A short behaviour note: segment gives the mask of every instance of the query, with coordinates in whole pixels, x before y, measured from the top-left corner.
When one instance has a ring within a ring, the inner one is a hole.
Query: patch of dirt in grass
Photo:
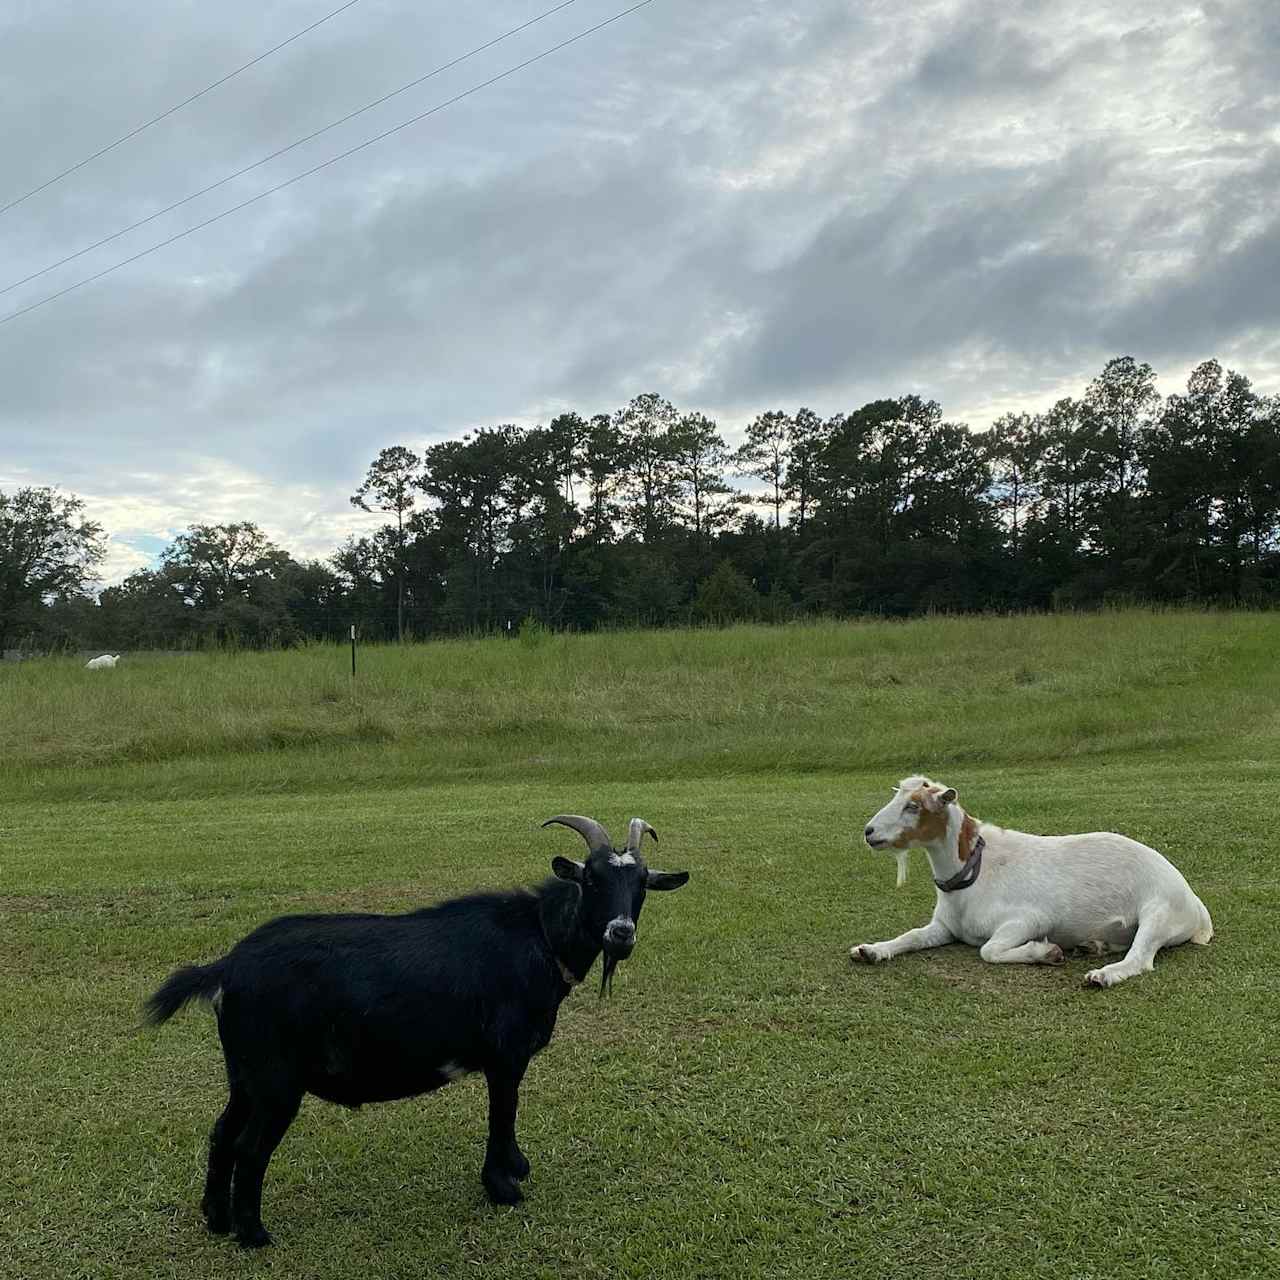
[[[1021,992],[1078,985],[1087,969],[1097,964],[1096,958],[1072,957],[1066,965],[993,965],[981,959],[976,948],[949,947],[945,952],[917,954],[903,960],[922,966],[928,979],[940,983],[949,989],[992,995],[1015,996]]]
[[[209,906],[214,903],[225,904],[235,900],[235,895],[226,892],[204,893],[177,892],[171,889],[155,887],[139,888],[102,894],[56,894],[0,895],[0,914],[54,913],[93,916],[109,916],[164,915],[166,921],[172,919],[168,908],[186,906],[192,909],[188,914],[207,915]],[[165,908],[162,912],[156,909],[162,902]]]
[[[431,905],[438,898],[433,895],[426,895],[410,886],[363,886],[323,893],[313,892],[273,895],[272,906],[296,912],[300,907],[307,912],[353,912],[400,913]]]
[[[44,959],[38,947],[31,944],[18,942],[10,938],[0,944],[0,975],[7,980],[11,979],[18,980],[27,979],[44,969]]]
[[[49,912],[65,909],[68,903],[73,900],[66,895],[8,895],[0,894],[0,916],[11,914],[19,915],[37,912]]]
[[[191,892],[152,887],[95,895],[47,894],[0,894],[0,916],[58,915],[80,917],[88,924],[107,919],[140,924],[158,921],[169,927],[184,921],[209,919],[240,907],[250,900],[260,903],[262,919],[282,913],[367,911],[372,912],[403,912],[430,904],[434,897],[407,885],[363,886],[332,892],[311,891],[274,894],[264,900],[262,893],[253,890],[242,894],[233,891]]]

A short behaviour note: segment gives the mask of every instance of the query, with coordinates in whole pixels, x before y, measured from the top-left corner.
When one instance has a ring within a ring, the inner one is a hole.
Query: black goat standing
[[[261,1189],[268,1162],[308,1093],[350,1107],[434,1091],[467,1072],[484,1071],[489,1093],[489,1131],[481,1181],[494,1203],[515,1204],[530,1167],[514,1135],[519,1086],[531,1058],[551,1040],[560,1003],[604,951],[602,994],[616,964],[631,953],[646,891],[679,889],[689,875],[648,869],[638,851],[649,824],[633,818],[625,850],[615,851],[604,827],[589,818],[565,814],[548,820],[579,831],[591,849],[586,863],[555,857],[552,877],[537,890],[477,894],[402,915],[357,914],[286,916],[262,925],[211,965],[179,968],[146,1003],[148,1022],[163,1023],[194,997],[213,1003],[226,1062],[230,1098],[211,1132],[202,1211],[212,1232],[233,1232],[245,1247],[272,1242],[261,1221]]]

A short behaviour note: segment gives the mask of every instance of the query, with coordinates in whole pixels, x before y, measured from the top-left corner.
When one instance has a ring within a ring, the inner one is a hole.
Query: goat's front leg
[[[524,1197],[516,1181],[528,1176],[529,1164],[517,1143],[515,1131],[519,1085],[527,1063],[514,1068],[510,1064],[486,1069],[489,1100],[489,1128],[485,1159],[482,1171],[482,1182],[491,1200],[497,1204],[516,1204]]]
[[[854,946],[850,952],[851,961],[867,963],[880,963],[905,953],[944,945],[955,940],[951,931],[937,920],[932,920],[925,926],[908,931],[895,938],[881,942]]]

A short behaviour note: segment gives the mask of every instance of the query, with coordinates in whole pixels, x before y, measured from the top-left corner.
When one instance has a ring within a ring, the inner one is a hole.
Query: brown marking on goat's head
[[[978,825],[975,819],[966,813],[960,829],[958,840],[958,857],[961,864],[965,863],[971,854],[974,844],[978,837]]]
[[[941,803],[939,797],[944,793],[942,788],[926,786],[915,789],[908,795],[908,802],[918,805],[914,826],[904,831],[894,843],[895,847],[906,848],[939,840],[946,834],[947,822],[946,805]]]

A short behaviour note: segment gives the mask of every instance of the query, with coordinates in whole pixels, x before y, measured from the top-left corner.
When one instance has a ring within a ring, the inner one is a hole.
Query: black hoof
[[[482,1172],[482,1181],[490,1201],[496,1205],[514,1205],[523,1201],[523,1194],[515,1181],[504,1172],[494,1172],[487,1169]]]
[[[236,1235],[237,1243],[244,1249],[254,1249],[266,1247],[273,1244],[273,1239],[269,1232],[260,1224],[246,1230],[237,1230]]]
[[[508,1173],[517,1180],[524,1180],[529,1176],[531,1169],[530,1163],[523,1153],[517,1149],[513,1154],[508,1164]]]
[[[229,1206],[215,1204],[206,1199],[201,1201],[201,1211],[205,1220],[207,1228],[212,1234],[225,1235],[229,1233],[231,1227]]]

